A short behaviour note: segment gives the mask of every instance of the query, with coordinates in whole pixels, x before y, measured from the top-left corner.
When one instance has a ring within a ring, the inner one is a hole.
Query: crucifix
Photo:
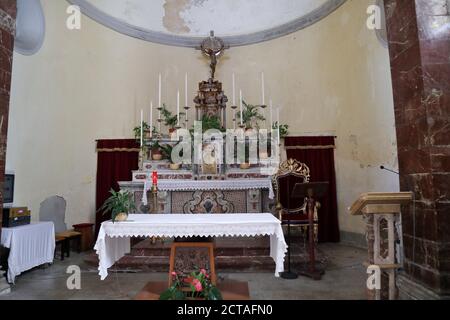
[[[225,49],[229,48],[224,43],[222,39],[215,37],[214,32],[215,31],[211,31],[208,38],[204,39],[199,49],[211,60],[210,64],[211,74],[211,79],[214,79],[218,57],[222,55]]]

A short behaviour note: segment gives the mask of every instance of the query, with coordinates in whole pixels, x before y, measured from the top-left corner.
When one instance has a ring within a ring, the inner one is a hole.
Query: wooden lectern
[[[389,276],[389,299],[392,300],[396,298],[396,289],[395,280],[396,270],[402,266],[402,249],[403,245],[402,241],[401,218],[401,205],[408,204],[412,201],[413,195],[411,192],[398,192],[396,193],[368,193],[362,194],[354,204],[348,209],[352,215],[363,215],[365,219],[367,227],[366,234],[368,245],[368,261],[364,264],[367,266],[375,266],[385,273]],[[376,288],[375,299],[381,300],[381,287]]]

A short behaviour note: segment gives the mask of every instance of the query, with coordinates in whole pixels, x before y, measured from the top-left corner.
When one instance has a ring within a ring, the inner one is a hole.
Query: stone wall
[[[11,78],[14,42],[16,7],[16,0],[0,0],[0,233],[1,235],[2,216],[1,212],[3,203],[3,188],[5,167],[7,136],[9,107],[10,96]]]
[[[414,205],[405,209],[402,216],[405,254],[405,269],[409,279],[418,282],[442,297],[450,294],[450,133],[450,2],[446,0],[385,0],[394,98],[401,190],[406,191],[413,191],[415,195]],[[418,290],[411,287],[410,292]]]

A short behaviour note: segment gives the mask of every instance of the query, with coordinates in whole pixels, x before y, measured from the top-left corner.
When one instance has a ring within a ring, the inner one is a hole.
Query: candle
[[[152,131],[153,117],[153,101],[151,101],[150,108],[150,125],[149,123],[150,129],[150,138],[152,138],[152,133],[153,129]]]
[[[277,137],[278,145],[280,145],[280,129],[279,114],[280,109],[278,106],[277,111]]]
[[[152,182],[154,186],[157,186],[158,180],[158,178],[157,171],[153,171],[152,174]]]
[[[243,108],[242,99],[243,101],[242,94],[242,90],[240,90],[240,113],[241,127],[243,124]]]
[[[271,99],[270,101],[270,127],[272,130],[273,122],[273,104]]]
[[[140,145],[142,149],[143,146],[143,111],[141,108],[141,123],[140,138]]]
[[[261,78],[262,94],[262,105],[265,105],[265,85],[264,76],[264,72],[261,73]]]
[[[161,72],[159,75],[159,84],[158,99],[159,97],[158,104],[159,102],[158,106],[160,109],[162,105],[161,103],[161,99],[162,85]]]
[[[178,89],[177,94],[177,124],[179,127],[180,115],[180,93]]]
[[[185,77],[185,106],[188,106],[188,75],[186,72]]]
[[[236,106],[236,102],[235,98],[236,100],[235,89],[235,75],[233,72],[232,77],[232,85],[233,101],[233,106]]]
[[[158,120],[162,119],[161,118],[161,106],[162,108],[161,99],[161,89],[162,85],[161,72],[159,75],[159,81],[158,98]],[[158,129],[160,133],[161,131],[161,122],[158,123]]]

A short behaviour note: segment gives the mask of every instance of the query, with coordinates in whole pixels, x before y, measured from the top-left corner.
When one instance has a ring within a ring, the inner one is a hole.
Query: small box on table
[[[2,227],[7,228],[30,224],[31,218],[31,211],[26,207],[17,207],[15,208],[3,208],[3,216]]]

